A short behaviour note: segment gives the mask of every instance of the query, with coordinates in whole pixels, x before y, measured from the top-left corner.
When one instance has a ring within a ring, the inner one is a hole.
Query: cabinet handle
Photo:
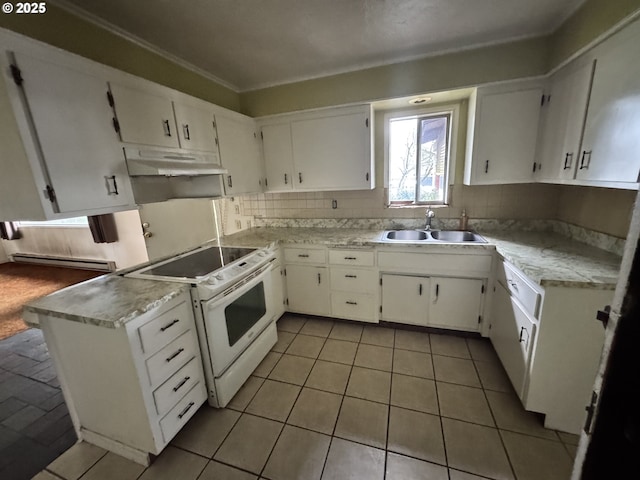
[[[571,153],[566,153],[563,169],[564,170],[571,168],[573,156],[574,155],[572,151]]]
[[[160,331],[163,332],[179,322],[179,319],[174,319],[173,321],[166,325],[160,328]]]
[[[227,181],[228,187],[232,188],[232,179],[231,175],[229,175]]]
[[[422,284],[419,284],[419,294],[421,297],[422,293]]]
[[[487,159],[485,163],[485,174],[488,173],[489,165],[489,160]]]
[[[288,176],[285,172],[284,177],[284,183],[287,184],[288,184]]]
[[[347,256],[349,257],[344,257],[345,260],[357,260],[357,257]]]
[[[533,165],[533,173],[535,173],[537,169],[537,164],[534,160]]]
[[[346,274],[345,277],[346,278],[357,278],[357,276],[355,275]]]
[[[171,132],[169,120],[163,120],[163,125],[165,136],[171,137]]]
[[[170,362],[171,361],[179,355],[184,351],[184,348],[180,348],[179,350],[172,355],[166,359],[166,362]]]
[[[191,377],[187,376],[177,384],[173,389],[174,392],[177,392],[181,387],[185,385],[188,380],[190,380]]]
[[[117,183],[115,174],[111,176],[105,176],[105,179],[107,191],[108,195],[119,195]]]
[[[439,293],[439,284],[436,284],[435,293],[436,300],[438,299]]]
[[[300,171],[299,174],[299,183],[302,183],[303,181],[302,177],[302,173]]]
[[[321,274],[319,273],[317,274],[318,280],[318,284],[321,284]]]
[[[357,302],[349,301],[344,302],[349,305],[357,305]]]
[[[579,168],[580,170],[584,169],[588,169],[590,164],[592,150],[586,151],[586,150],[582,152],[581,162]],[[585,165],[585,160],[588,156],[588,160]]]
[[[309,258],[309,254],[298,254],[298,257],[303,258]]]
[[[186,140],[190,140],[190,135],[189,128],[188,124],[183,124],[183,135]]]
[[[518,284],[510,279],[507,279],[507,281],[512,288],[517,291],[518,291]]]
[[[521,327],[519,337],[519,342],[521,343],[523,340],[523,335],[526,330],[525,327]]]
[[[179,419],[182,419],[186,414],[195,404],[194,402],[190,402],[188,405],[178,416]]]

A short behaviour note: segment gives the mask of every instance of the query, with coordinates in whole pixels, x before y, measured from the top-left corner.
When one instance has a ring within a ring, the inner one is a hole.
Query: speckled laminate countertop
[[[85,282],[65,288],[54,293],[31,302],[24,307],[26,313],[31,313],[49,315],[82,323],[111,328],[117,328],[147,312],[166,303],[188,289],[188,285],[181,283],[126,278],[113,274],[108,274]],[[25,319],[31,326],[37,326],[28,321],[28,314]]]
[[[533,281],[543,286],[554,286],[603,289],[614,289],[617,281],[621,257],[609,252],[587,245],[554,232],[509,231],[491,232],[479,232],[490,242],[486,244],[422,243],[390,243],[381,241],[383,232],[379,230],[351,229],[346,228],[253,228],[223,238],[222,245],[251,246],[264,246],[276,241],[282,244],[315,244],[333,247],[352,246],[403,247],[412,247],[427,250],[458,249],[495,250],[508,261],[520,269]]]

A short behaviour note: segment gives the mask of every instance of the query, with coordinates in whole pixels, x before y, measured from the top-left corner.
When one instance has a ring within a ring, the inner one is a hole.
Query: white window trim
[[[82,228],[86,229],[89,228],[88,222],[81,224],[67,224],[45,223],[48,222],[55,222],[58,220],[54,219],[55,220],[41,221],[43,222],[27,221],[18,221],[19,228],[31,229],[30,228],[68,228]],[[64,220],[63,218],[59,220]]]
[[[460,103],[455,103],[422,108],[391,112],[384,114],[384,174],[385,208],[423,208],[427,206],[436,208],[449,206],[451,202],[451,193],[455,180],[458,136],[460,116]],[[389,140],[390,136],[389,131],[390,120],[398,118],[417,117],[428,115],[436,115],[439,114],[450,114],[450,127],[449,166],[447,176],[447,188],[445,200],[443,204],[431,204],[427,203],[415,204],[391,205],[389,199]]]

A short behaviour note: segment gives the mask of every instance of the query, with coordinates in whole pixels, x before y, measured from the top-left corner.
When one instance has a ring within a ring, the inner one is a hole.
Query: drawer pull
[[[507,281],[511,287],[517,291],[518,289],[518,284],[510,279],[507,279]]]
[[[160,328],[160,331],[163,332],[165,331],[180,321],[179,319],[174,319],[173,321],[166,325]]]
[[[178,385],[176,385],[173,389],[174,392],[177,392],[181,387],[185,385],[188,380],[190,380],[191,377],[187,376],[181,381],[180,381]]]
[[[170,362],[171,361],[179,355],[184,351],[184,348],[180,348],[179,350],[172,355],[166,359],[166,362]]]
[[[298,257],[303,258],[309,258],[309,254],[298,254]]]
[[[357,305],[357,302],[349,301],[344,302],[349,305]]]
[[[346,278],[357,278],[357,275],[346,274],[345,277]]]
[[[345,260],[357,260],[357,257],[349,256],[348,257],[344,257]]]
[[[190,402],[188,405],[178,416],[179,419],[182,419],[186,414],[195,404],[195,402]]]
[[[522,342],[523,340],[523,334],[526,330],[525,327],[521,327],[519,337],[519,342]]]

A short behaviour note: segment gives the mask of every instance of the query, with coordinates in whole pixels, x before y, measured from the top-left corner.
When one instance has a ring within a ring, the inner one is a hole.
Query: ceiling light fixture
[[[410,100],[409,101],[410,104],[414,104],[415,105],[425,103],[430,101],[433,99],[430,97],[417,97]]]

